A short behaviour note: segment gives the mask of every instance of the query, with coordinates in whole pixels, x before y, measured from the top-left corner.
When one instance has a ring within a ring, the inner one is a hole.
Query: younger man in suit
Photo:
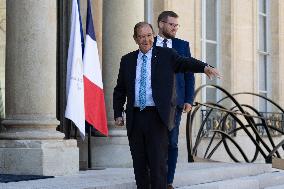
[[[182,112],[188,113],[191,110],[194,96],[195,80],[193,72],[188,72],[184,73],[176,73],[176,84],[177,102],[174,127],[169,133],[168,160],[168,171],[167,175],[168,189],[172,189],[174,188],[172,184],[173,183],[176,166],[178,155],[178,143],[179,129],[181,118]],[[163,11],[158,17],[157,24],[158,22],[159,33],[155,38],[154,45],[164,47],[172,48],[176,50],[180,56],[191,57],[189,42],[176,38],[175,38],[177,31],[179,27],[178,20],[178,16],[175,12],[171,11]]]

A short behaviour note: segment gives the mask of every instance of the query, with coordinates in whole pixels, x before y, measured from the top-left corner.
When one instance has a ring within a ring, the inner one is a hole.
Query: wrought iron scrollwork
[[[220,86],[212,85],[202,85],[196,90],[195,95],[196,96],[206,87],[214,88],[222,92],[224,97],[217,102],[209,102],[203,103],[195,102],[193,110],[187,115],[186,132],[188,155],[188,160],[192,162],[197,155],[199,146],[203,139],[207,138],[209,143],[202,158],[205,159],[210,159],[214,153],[218,150],[221,144],[223,144],[225,150],[231,159],[236,162],[254,162],[260,154],[264,159],[266,163],[271,163],[273,156],[281,158],[279,150],[284,150],[284,139],[276,145],[273,136],[280,136],[284,134],[284,111],[277,103],[266,97],[254,93],[246,92],[231,94]],[[260,112],[255,108],[248,104],[242,104],[235,98],[241,95],[248,95],[253,98],[260,98],[270,103],[273,108],[274,112]],[[241,146],[236,140],[239,132],[245,133],[245,135],[251,141],[255,148],[254,155],[250,159]],[[197,120],[201,116],[200,125],[194,143],[193,142],[193,122]],[[235,147],[239,153],[238,157],[242,157],[242,159],[237,158],[236,154],[233,153],[228,143],[228,142]]]

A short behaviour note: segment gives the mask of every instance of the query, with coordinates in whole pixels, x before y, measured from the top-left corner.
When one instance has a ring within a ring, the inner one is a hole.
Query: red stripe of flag
[[[104,95],[103,89],[102,89],[93,83],[87,78],[84,75],[84,84],[85,92],[84,90],[85,102],[85,118],[87,122],[94,126],[100,132],[105,135],[108,135],[107,123],[106,116],[105,104]]]

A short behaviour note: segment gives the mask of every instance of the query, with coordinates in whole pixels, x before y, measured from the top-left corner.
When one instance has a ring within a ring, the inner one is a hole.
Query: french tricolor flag
[[[90,0],[88,0],[87,9],[86,37],[84,53],[83,59],[84,81],[84,91],[85,113],[85,117],[86,121],[103,134],[107,136],[108,132],[106,114],[104,95],[102,78],[102,74],[101,70],[100,65],[98,50],[95,34],[93,23],[91,8]]]

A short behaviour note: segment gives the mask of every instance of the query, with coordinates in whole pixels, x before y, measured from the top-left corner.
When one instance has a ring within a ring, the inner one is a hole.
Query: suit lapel
[[[153,47],[156,47],[157,39],[157,35],[155,38],[154,36],[154,40]]]
[[[130,60],[129,70],[129,74],[130,78],[129,81],[131,81],[131,87],[130,87],[134,92],[135,90],[135,85],[136,73],[136,69],[137,63],[138,53],[139,51],[138,50],[134,52]]]
[[[177,45],[177,40],[174,38],[172,38],[172,47],[173,49],[177,49],[178,43]]]
[[[157,48],[153,47],[152,53],[151,66],[151,84],[154,80],[154,78],[153,78],[156,72],[156,67],[158,62],[157,61],[158,51],[157,53]]]

